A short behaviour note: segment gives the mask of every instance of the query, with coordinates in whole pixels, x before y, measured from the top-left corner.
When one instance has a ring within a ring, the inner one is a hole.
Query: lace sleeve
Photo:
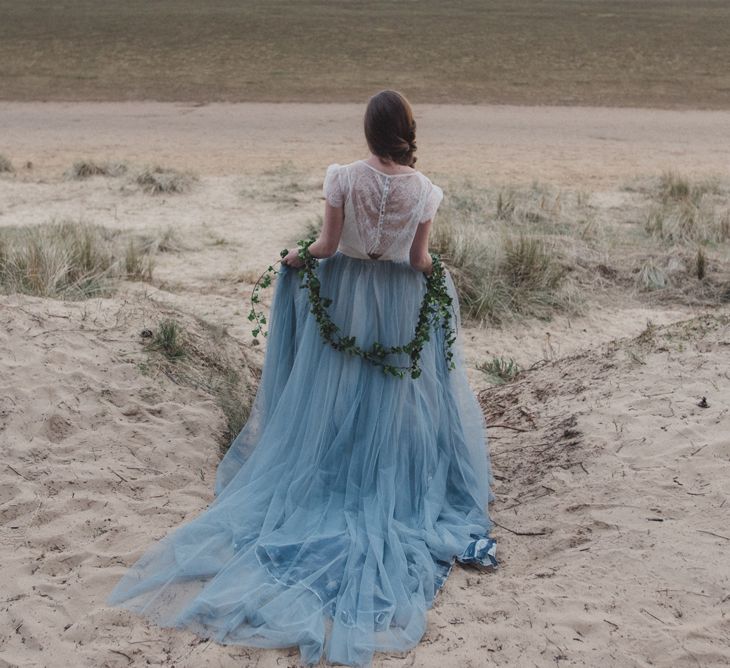
[[[323,193],[328,203],[335,207],[340,207],[345,202],[340,180],[340,164],[334,163],[327,168],[323,186]]]
[[[433,219],[440,204],[443,198],[443,192],[441,188],[432,183],[429,183],[430,192],[428,193],[426,203],[419,223],[424,223]]]

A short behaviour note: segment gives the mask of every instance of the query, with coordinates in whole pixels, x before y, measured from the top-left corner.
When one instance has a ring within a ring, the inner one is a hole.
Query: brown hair
[[[395,90],[383,90],[370,98],[364,115],[364,130],[368,146],[372,153],[384,159],[390,159],[399,164],[413,166],[416,161],[415,153],[416,149],[415,135],[416,125],[410,104],[404,96]]]

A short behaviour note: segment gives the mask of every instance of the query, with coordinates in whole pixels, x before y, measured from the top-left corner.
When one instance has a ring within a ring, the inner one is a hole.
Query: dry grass
[[[318,236],[322,228],[323,224],[323,217],[321,214],[317,214],[315,217],[307,221],[304,227],[304,237],[306,238],[314,236],[314,237]]]
[[[722,243],[730,240],[730,207],[718,179],[707,179],[695,181],[675,171],[665,171],[650,194],[656,202],[650,209],[646,217],[645,229],[650,235],[672,243],[698,242],[703,243]]]
[[[118,264],[118,259],[115,255],[115,233],[100,226],[75,221],[63,221],[23,228],[1,228],[0,233],[0,284],[5,292],[16,292],[41,296],[80,299],[109,293]]]
[[[639,289],[650,291],[659,290],[668,286],[669,282],[669,278],[667,272],[653,259],[648,259],[640,268],[636,279]]]
[[[126,174],[128,170],[126,163],[120,162],[97,162],[90,160],[79,160],[74,163],[70,169],[65,172],[64,176],[69,179],[80,180],[95,176],[117,177]]]
[[[177,360],[185,355],[185,345],[183,339],[182,329],[175,319],[166,318],[160,322],[158,328],[153,334],[152,339],[148,347],[151,350],[155,350],[160,352],[170,360]]]
[[[517,316],[548,318],[556,311],[571,311],[577,307],[577,294],[568,280],[571,257],[556,243],[556,239],[566,233],[560,210],[560,194],[549,193],[536,184],[526,191],[495,192],[477,189],[467,184],[459,188],[449,188],[449,196],[440,210],[433,228],[431,248],[442,256],[451,273],[460,296],[462,311],[469,318],[499,323]]]
[[[126,248],[124,256],[124,266],[126,277],[130,280],[151,281],[154,265],[154,260],[148,251],[142,249],[138,241],[134,239],[129,239]]]
[[[15,171],[11,161],[4,154],[0,154],[0,173],[11,173]]]
[[[705,278],[707,273],[707,257],[703,249],[699,248],[695,257],[694,267],[694,271],[697,278],[701,280]]]
[[[625,257],[638,254],[634,282],[639,291],[652,292],[652,299],[700,305],[711,305],[727,302],[730,296],[730,188],[718,178],[694,179],[675,171],[666,171],[647,187],[640,187],[635,190],[644,194],[646,203],[644,210],[643,237],[629,239],[633,246],[625,251]]]
[[[666,170],[661,175],[659,179],[657,196],[663,203],[674,202],[690,202],[698,206],[704,195],[709,194],[721,194],[721,189],[718,179],[708,179],[692,182],[689,178],[674,170]]]
[[[170,227],[151,233],[142,233],[138,234],[139,244],[142,252],[146,254],[154,255],[158,253],[177,253],[188,249],[188,246],[183,243],[175,229]]]
[[[491,384],[503,384],[514,380],[521,370],[517,363],[512,358],[494,357],[492,359],[477,365],[477,369],[483,372]]]
[[[730,240],[730,209],[720,210],[711,200],[702,198],[697,205],[690,198],[677,201],[669,200],[666,204],[652,207],[647,216],[645,228],[648,233],[663,240],[680,243],[689,242],[697,242],[720,243]]]
[[[616,194],[593,194],[534,183],[530,187],[478,188],[467,182],[446,188],[448,195],[437,216],[432,233],[432,249],[442,254],[452,273],[466,317],[498,323],[517,317],[549,318],[553,313],[578,311],[587,296],[622,292],[643,299],[698,305],[712,305],[729,301],[730,285],[730,187],[718,178],[693,179],[676,172],[666,171],[657,178],[625,188],[621,206],[616,206]],[[611,205],[601,208],[602,198]]]
[[[154,195],[161,194],[171,194],[187,192],[197,178],[195,175],[170,168],[165,168],[158,166],[144,168],[136,177],[135,181],[146,192]]]
[[[704,248],[695,249],[676,247],[665,253],[659,252],[643,259],[636,267],[633,282],[640,295],[645,292],[653,304],[659,301],[668,304],[685,304],[697,306],[716,306],[730,301],[730,269],[726,251],[724,260],[717,252],[711,259]]]
[[[145,241],[102,226],[80,221],[64,220],[33,226],[0,228],[0,289],[7,293],[20,293],[68,299],[84,299],[113,293],[120,280],[151,280],[154,261],[152,256],[159,246],[147,237]],[[168,233],[163,231],[160,238],[165,238]]]

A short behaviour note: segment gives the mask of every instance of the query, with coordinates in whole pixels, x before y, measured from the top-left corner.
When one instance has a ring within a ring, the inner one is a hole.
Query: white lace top
[[[389,175],[371,166],[362,159],[348,164],[332,164],[327,168],[323,189],[327,202],[336,207],[344,205],[344,219],[343,230],[338,250],[348,256],[365,259],[408,261],[410,248],[418,224],[433,219],[443,196],[442,189],[435,185],[421,172],[417,171]]]

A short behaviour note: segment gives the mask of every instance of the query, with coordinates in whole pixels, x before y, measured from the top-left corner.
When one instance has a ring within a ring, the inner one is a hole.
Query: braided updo
[[[389,159],[401,165],[414,166],[417,159],[414,154],[417,148],[415,137],[416,125],[410,104],[402,94],[393,90],[383,90],[370,98],[364,115],[364,130],[368,146],[372,153],[383,159]]]

